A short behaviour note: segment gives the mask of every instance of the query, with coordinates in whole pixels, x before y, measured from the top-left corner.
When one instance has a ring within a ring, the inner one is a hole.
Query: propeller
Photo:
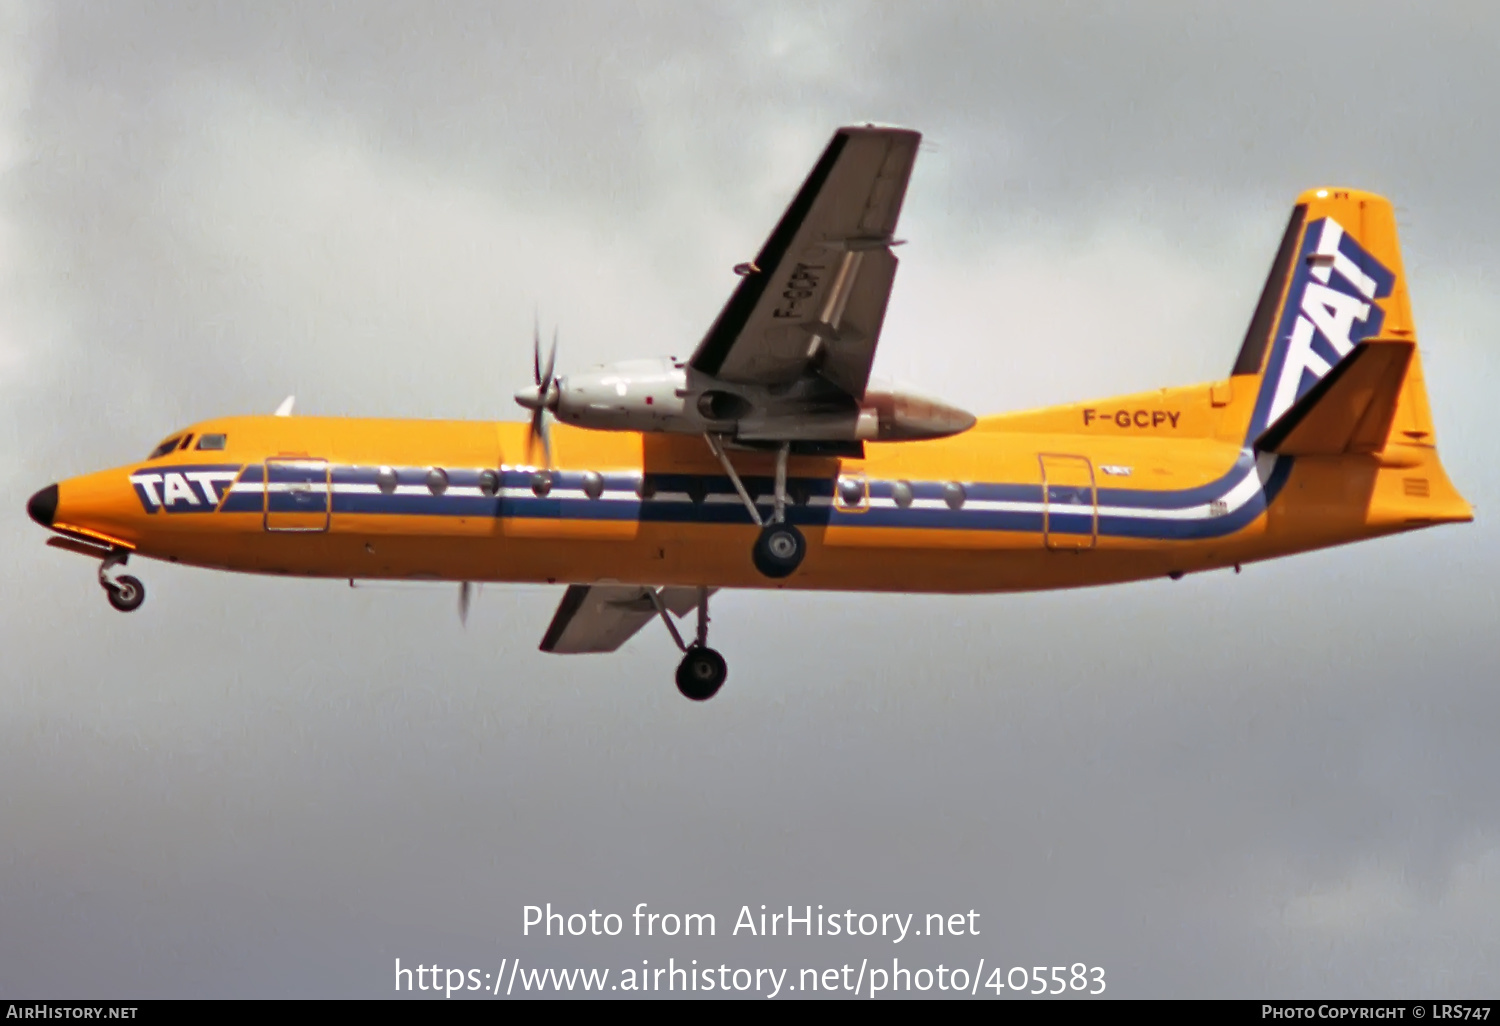
[[[560,395],[558,383],[554,376],[555,362],[557,347],[557,333],[554,328],[552,344],[544,365],[540,348],[539,324],[534,324],[534,357],[533,362],[534,388],[520,390],[514,395],[518,404],[532,412],[528,437],[528,460],[530,462],[536,441],[540,440],[544,451],[547,469],[551,470],[552,462],[548,413],[556,410]]]
[[[459,600],[459,615],[462,626],[466,627],[467,618],[472,599],[473,583],[469,581],[464,581],[460,583]]]

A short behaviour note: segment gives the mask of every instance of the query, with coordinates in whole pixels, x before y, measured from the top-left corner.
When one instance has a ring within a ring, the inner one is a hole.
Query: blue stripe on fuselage
[[[530,490],[534,472],[504,470],[498,495],[454,494],[454,489],[478,489],[481,470],[448,470],[448,492],[420,492],[340,491],[339,485],[376,486],[376,466],[334,466],[331,473],[333,514],[587,520],[746,525],[752,521],[727,477],[720,475],[650,474],[651,498],[638,498],[639,474],[603,474],[603,497],[596,499],[582,495],[584,473],[555,470],[549,495],[514,494]],[[861,526],[941,530],[968,530],[1037,533],[1043,531],[1043,512],[1037,509],[988,509],[986,503],[1039,506],[1045,501],[1041,485],[965,482],[966,502],[958,509],[932,505],[944,497],[944,481],[909,481],[916,504],[906,509],[882,503],[862,511],[842,510],[830,504],[806,505],[807,497],[831,497],[834,479],[790,478],[789,491],[803,500],[787,506],[788,521],[803,526]],[[1200,508],[1225,497],[1248,477],[1261,473],[1251,452],[1243,451],[1229,471],[1210,484],[1169,492],[1106,488],[1097,490],[1099,535],[1171,541],[1219,537],[1241,530],[1259,516],[1282,489],[1293,459],[1280,456],[1270,463],[1261,486],[1236,509],[1191,519],[1152,515]],[[1050,533],[1084,535],[1092,532],[1095,511],[1087,501],[1088,489],[1052,487],[1048,512]],[[230,491],[220,511],[259,514],[264,510],[260,465],[251,465],[239,480],[255,490]],[[427,468],[396,468],[398,488],[425,487]],[[769,513],[770,477],[744,479],[763,511]],[[894,480],[870,480],[871,499],[891,499]],[[273,485],[281,475],[273,468]]]

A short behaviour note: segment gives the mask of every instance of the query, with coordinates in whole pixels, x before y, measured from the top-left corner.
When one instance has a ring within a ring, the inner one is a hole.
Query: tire
[[[766,577],[778,579],[787,577],[799,567],[806,555],[806,541],[801,532],[793,525],[783,522],[770,524],[764,527],[753,548],[752,557],[755,567]]]
[[[717,651],[706,647],[694,646],[687,651],[676,672],[676,681],[678,689],[684,696],[694,701],[704,701],[714,696],[727,678],[727,663]]]
[[[121,575],[113,580],[106,588],[107,598],[112,607],[121,612],[129,612],[138,609],[145,601],[145,590],[143,584],[135,577],[128,575]]]

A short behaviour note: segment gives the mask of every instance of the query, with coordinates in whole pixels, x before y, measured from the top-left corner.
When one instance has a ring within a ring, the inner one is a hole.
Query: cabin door
[[[1043,531],[1046,548],[1055,550],[1076,551],[1091,549],[1097,544],[1098,518],[1097,490],[1093,467],[1090,460],[1083,456],[1042,453],[1039,457],[1043,481]]]
[[[269,532],[326,532],[329,528],[331,504],[331,485],[330,464],[325,460],[300,457],[266,458],[264,468],[264,529]]]

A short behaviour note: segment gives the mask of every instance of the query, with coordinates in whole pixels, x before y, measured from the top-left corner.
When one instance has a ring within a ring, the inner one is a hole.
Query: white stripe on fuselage
[[[1264,482],[1271,476],[1277,462],[1276,454],[1259,454],[1257,461],[1217,499],[1178,508],[1156,508],[1110,505],[1099,505],[1097,516],[1144,520],[1189,521],[1217,519],[1237,511],[1263,493]],[[1094,504],[1067,504],[1036,501],[990,500],[975,499],[964,502],[958,511],[1094,516]],[[692,498],[685,492],[661,492],[643,501],[632,491],[606,491],[597,499],[590,499],[581,489],[555,488],[544,498],[577,501],[647,502],[654,504],[692,503]],[[505,487],[491,497],[474,486],[450,486],[443,495],[465,498],[531,499],[537,497],[530,488]],[[255,494],[315,491],[315,484],[272,482],[268,487],[260,482],[238,482],[230,489],[236,493]],[[334,494],[365,495],[382,494],[378,485],[362,483],[332,483],[331,489]],[[913,500],[907,508],[915,510],[950,511],[945,500],[922,498]],[[426,498],[434,494],[424,485],[400,485],[391,495]],[[734,493],[716,493],[704,497],[705,503],[737,505],[743,501]],[[893,498],[870,498],[868,509],[900,509]],[[823,508],[833,504],[831,496],[811,496],[806,505]],[[772,498],[757,495],[757,507],[773,507]],[[1146,498],[1160,493],[1143,491],[1136,493]]]

